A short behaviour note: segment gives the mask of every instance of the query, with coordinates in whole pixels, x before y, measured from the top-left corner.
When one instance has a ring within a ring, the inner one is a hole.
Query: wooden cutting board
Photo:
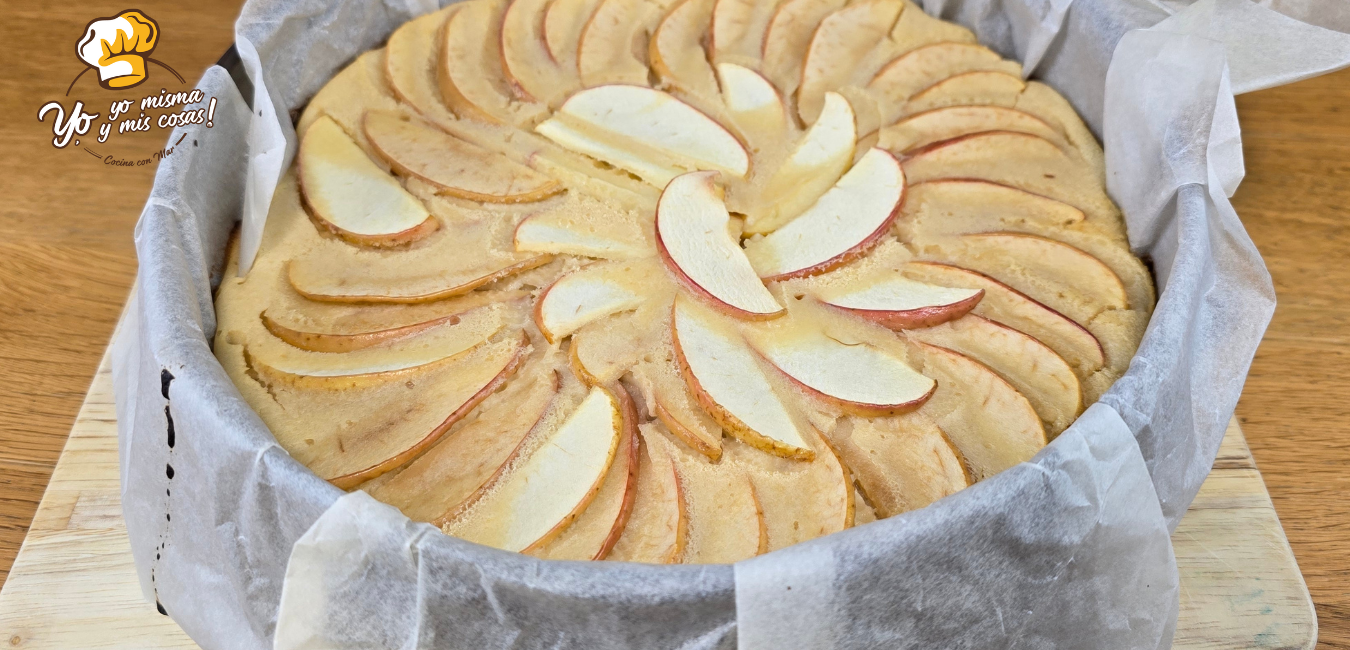
[[[109,361],[105,354],[21,549],[0,594],[0,647],[35,649],[186,649],[198,648],[176,624],[143,598],[134,570],[127,534],[121,516],[116,421]],[[1261,478],[1238,424],[1231,422],[1213,470],[1172,539],[1181,576],[1181,611],[1174,647],[1217,649],[1259,648],[1310,649],[1315,646],[1317,625],[1312,602]]]

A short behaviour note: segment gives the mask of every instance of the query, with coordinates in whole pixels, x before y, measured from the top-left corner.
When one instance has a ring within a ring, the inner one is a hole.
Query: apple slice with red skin
[[[713,11],[714,0],[679,0],[660,22],[649,43],[649,53],[650,67],[660,80],[662,86],[698,99],[715,101],[720,93],[709,59],[702,46],[701,41],[711,19]]]
[[[648,409],[681,442],[714,462],[720,461],[722,454],[722,428],[699,405],[697,400],[690,392],[681,375],[677,364],[665,359],[653,359],[634,368],[634,375],[648,397]]]
[[[618,262],[602,262],[589,265],[561,277],[541,293],[534,310],[534,321],[549,343],[555,343],[588,323],[618,312],[636,308],[647,299],[635,284],[640,277],[634,277],[634,272],[640,265]]]
[[[855,512],[853,481],[850,472],[830,445],[814,432],[810,435],[817,452],[813,461],[804,462],[771,456],[734,441],[728,443],[725,457],[721,464],[743,469],[754,487],[754,493],[762,514],[766,539],[765,551],[772,551],[842,530],[853,525]]]
[[[804,123],[813,123],[820,114],[826,92],[850,85],[859,65],[876,46],[887,38],[889,32],[905,7],[905,2],[898,0],[864,0],[844,7],[825,17],[816,29],[806,50],[796,97],[798,113]]]
[[[528,124],[543,113],[545,106],[513,97],[501,68],[501,54],[498,34],[504,7],[502,3],[491,0],[469,0],[449,16],[441,32],[440,58],[437,65],[437,78],[442,100],[457,116],[490,124]]]
[[[920,113],[944,107],[963,105],[995,105],[1011,107],[1017,103],[1017,99],[1026,88],[1026,83],[1018,75],[992,71],[972,71],[950,76],[914,94],[904,106],[903,110],[905,115]]]
[[[539,102],[549,106],[557,106],[566,96],[580,87],[575,75],[565,74],[550,53],[544,33],[546,12],[551,0],[511,0],[503,14],[499,36],[499,48],[504,75],[515,96],[526,101]]]
[[[649,80],[649,69],[645,57],[640,54],[649,51],[648,38],[660,17],[659,5],[642,0],[601,0],[582,30],[577,48],[577,67],[582,86],[589,88],[610,84],[647,85]]]
[[[970,134],[995,131],[1015,132],[1038,136],[1063,147],[1068,146],[1063,137],[1056,129],[1039,117],[1016,109],[999,106],[973,106],[963,105],[939,108],[911,115],[880,130],[877,146],[899,154],[907,154],[930,144]]]
[[[757,275],[746,255],[729,231],[730,216],[715,183],[717,172],[692,172],[673,179],[661,195],[655,216],[658,251],[672,273],[690,292],[722,311],[740,318],[762,320],[776,318],[784,313],[784,309],[774,298]]]
[[[632,514],[616,544],[606,559],[616,561],[668,564],[678,562],[684,553],[688,535],[688,515],[678,473],[670,452],[662,442],[649,439],[656,433],[643,426],[637,489]]]
[[[986,47],[974,43],[942,42],[918,47],[893,59],[879,70],[867,85],[867,90],[874,95],[883,106],[899,109],[914,95],[947,78],[967,72],[984,71],[1000,72],[1011,75],[1019,75],[1022,67],[1015,62],[1005,61],[996,53]],[[898,115],[890,115],[892,120]]]
[[[829,436],[873,507],[877,517],[885,518],[923,507],[972,485],[973,481],[967,471],[961,454],[939,427],[928,418],[920,414],[909,414],[892,418],[846,419],[833,429]]]
[[[744,469],[727,462],[712,463],[707,458],[684,449],[670,439],[657,422],[644,425],[648,443],[661,445],[673,461],[681,489],[686,516],[686,543],[679,561],[686,563],[732,563],[764,553],[768,547],[768,537],[762,510],[749,477]]]
[[[409,312],[403,309],[397,316],[376,310],[372,318],[365,318],[365,313],[337,315],[323,309],[326,305],[303,305],[308,309],[297,312],[287,301],[271,306],[260,315],[260,320],[268,332],[290,345],[311,352],[337,353],[352,352],[409,338],[439,327],[458,325],[463,319],[476,317],[480,313],[504,307],[513,308],[524,303],[525,295],[508,293],[503,296],[480,300],[469,298],[423,312]],[[391,323],[403,323],[380,329],[374,329]],[[401,318],[406,314],[413,318]]]
[[[566,75],[579,85],[580,81],[577,71],[577,52],[582,34],[596,8],[600,4],[600,0],[550,0],[544,14],[543,31],[546,49],[562,75]]]
[[[846,5],[846,0],[784,0],[775,9],[764,32],[761,73],[773,83],[785,97],[795,96],[801,77],[803,57],[818,26],[825,18]]]
[[[855,113],[849,102],[841,95],[832,92],[825,94],[818,119],[769,178],[760,194],[760,200],[747,212],[746,232],[750,234],[770,233],[802,215],[840,180],[854,158],[858,132]]]
[[[828,191],[802,215],[765,237],[747,242],[745,252],[756,272],[767,281],[776,281],[824,273],[861,256],[885,236],[901,207],[905,194],[905,174],[899,162],[891,153],[873,147]]]
[[[976,307],[984,296],[983,289],[952,288],[917,281],[898,275],[886,274],[849,287],[833,287],[817,291],[816,296],[821,302],[848,313],[877,323],[894,330],[930,327],[960,318]]]

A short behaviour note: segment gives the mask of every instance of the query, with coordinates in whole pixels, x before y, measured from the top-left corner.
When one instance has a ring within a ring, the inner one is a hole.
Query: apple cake
[[[277,188],[255,263],[240,277],[236,251],[217,295],[216,355],[245,398],[292,456],[338,488],[362,491],[454,536],[543,558],[702,563],[731,562],[926,505],[1032,457],[1124,373],[1155,302],[1151,276],[1129,248],[1121,215],[1105,191],[1102,149],[1068,103],[956,25],[934,19],[906,0],[468,0],[401,25],[382,48],[360,55],[317,93],[299,118],[297,160]]]

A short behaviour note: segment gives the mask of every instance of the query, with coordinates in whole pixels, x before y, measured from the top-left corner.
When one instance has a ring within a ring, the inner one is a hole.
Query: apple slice
[[[874,95],[882,106],[900,108],[914,95],[950,77],[964,73],[982,71],[999,72],[1013,76],[1021,75],[1021,66],[1011,61],[1005,61],[996,53],[986,47],[973,43],[943,42],[918,47],[892,60],[881,68],[867,85],[867,90]],[[899,115],[891,115],[891,122]]]
[[[875,419],[847,418],[830,433],[830,438],[868,498],[878,517],[884,518],[921,508],[967,487],[972,483],[960,453],[939,427],[928,418],[920,414],[910,414],[893,418]]]
[[[796,218],[818,201],[843,175],[854,158],[858,133],[853,109],[844,97],[836,93],[827,93],[818,119],[797,144],[791,153],[770,178],[761,194],[762,198],[746,218],[746,232],[752,234],[770,233]]]
[[[252,375],[267,391],[268,398],[250,401],[283,448],[320,477],[345,490],[407,463],[438,441],[447,430],[498,389],[511,377],[523,362],[529,341],[523,336],[476,347],[472,351],[419,367],[417,371],[398,377],[399,381],[384,381],[337,390],[328,385],[311,387],[259,364],[251,364]],[[317,413],[325,414],[324,418],[312,417]]]
[[[724,464],[743,469],[749,477],[762,512],[767,541],[767,552],[843,530],[853,525],[854,513],[854,489],[851,476],[832,448],[816,435],[818,450],[814,460],[806,463],[767,455],[745,445],[733,442],[727,444]]]
[[[768,539],[761,509],[752,484],[744,469],[728,463],[711,463],[705,457],[686,451],[667,438],[656,422],[644,426],[648,442],[660,444],[673,460],[684,502],[687,523],[686,544],[680,562],[691,564],[732,563],[758,555],[767,550]]]
[[[1095,336],[1082,326],[1062,314],[994,279],[972,270],[933,262],[913,262],[902,267],[904,275],[929,283],[952,287],[960,287],[984,291],[984,297],[972,312],[1028,334],[1050,347],[1074,368],[1079,378],[1084,379],[1102,368],[1106,362],[1102,347]]]
[[[766,327],[747,336],[753,348],[796,385],[810,395],[847,412],[868,416],[891,415],[916,410],[931,396],[935,388],[934,381],[917,372],[902,360],[864,343],[844,344],[810,327]]]
[[[646,61],[638,54],[649,49],[648,37],[660,16],[659,7],[644,0],[602,0],[583,28],[577,47],[577,65],[582,86],[589,88],[611,84],[648,85],[649,71]]]
[[[637,210],[625,209],[613,203],[577,193],[523,219],[517,227],[514,236],[515,249],[519,252],[548,253],[621,260],[656,256],[650,217]]]
[[[1019,76],[996,71],[973,71],[954,75],[914,94],[903,108],[906,115],[918,113],[949,106],[962,105],[996,105],[1010,107],[1015,105],[1019,96],[1026,89],[1026,84]]]
[[[640,461],[641,441],[637,428],[637,414],[627,393],[621,387],[614,390],[620,400],[624,421],[623,433],[616,456],[598,493],[581,515],[556,538],[529,553],[542,558],[560,560],[603,560],[608,556],[617,543],[629,522],[635,503],[640,477]]]
[[[1069,204],[1005,185],[979,180],[946,179],[910,184],[907,190],[907,199],[897,226],[898,230],[913,237],[929,237],[1017,229],[1030,226],[1050,232],[1058,232],[1083,222],[1085,218],[1083,211]]]
[[[764,144],[774,142],[788,132],[787,112],[781,97],[773,86],[758,73],[748,68],[731,63],[719,63],[716,67],[724,106],[728,114],[737,127],[752,143]]]
[[[408,193],[396,179],[378,167],[332,118],[325,116],[316,120],[304,134],[297,157],[302,197],[307,210],[315,221],[344,240],[355,244],[374,247],[399,246],[422,239],[438,229],[440,224],[415,197]]]
[[[581,403],[522,457],[517,466],[499,481],[496,487],[456,519],[443,525],[446,533],[474,542],[507,550],[529,553],[539,550],[562,534],[588,507],[601,489],[623,439],[625,427],[620,400],[613,392],[593,386]]]
[[[716,100],[720,93],[707,55],[702,46],[702,41],[712,16],[714,0],[679,0],[660,23],[651,38],[649,56],[651,69],[662,82],[663,87],[703,100]]]
[[[983,289],[952,288],[922,282],[890,273],[842,286],[823,288],[816,292],[816,297],[824,303],[895,330],[929,327],[960,318],[976,307],[984,296]]]
[[[529,294],[508,291],[492,294],[480,293],[457,300],[445,301],[421,306],[377,307],[364,306],[353,307],[308,301],[283,288],[271,299],[259,319],[266,330],[292,347],[313,352],[337,353],[350,352],[409,338],[443,326],[457,325],[466,318],[476,318],[479,311],[524,309]],[[284,278],[279,282],[284,288]]]
[[[1084,408],[1083,394],[1079,381],[1066,361],[1042,342],[1010,327],[972,315],[940,326],[908,332],[910,338],[958,352],[989,367],[1007,381],[1027,399],[1045,424],[1048,434],[1053,437],[1068,427]]]
[[[637,488],[632,513],[622,534],[606,559],[616,561],[668,564],[678,562],[684,553],[688,531],[688,524],[684,498],[673,458],[664,444],[650,439],[651,434],[645,426],[640,434],[642,439]]]
[[[633,312],[619,313],[588,325],[573,334],[570,341],[569,360],[573,374],[589,385],[609,385],[618,380],[650,353],[653,340],[659,341],[664,335],[663,330],[668,330],[668,308],[670,297],[669,293],[653,298]]]
[[[722,429],[699,405],[697,400],[690,392],[680,374],[680,370],[675,362],[665,359],[656,359],[635,367],[635,375],[645,394],[649,394],[649,409],[679,441],[706,457],[713,462],[720,461],[722,454]]]
[[[887,38],[880,41],[857,66],[854,79],[872,78],[883,67],[896,59],[918,48],[940,43],[976,43],[976,37],[970,30],[960,25],[928,15],[918,3],[904,2],[905,8],[891,28]]]
[[[536,127],[536,131],[564,147],[628,170],[653,185],[664,186],[678,174],[696,170],[718,170],[740,178],[749,172],[749,159],[746,150],[725,128],[698,110],[664,92],[636,86],[606,85],[581,91],[568,99],[554,116]]]
[[[672,180],[661,195],[655,218],[658,250],[672,272],[690,291],[729,313],[743,318],[768,319],[782,315],[783,309],[760,280],[747,257],[729,231],[730,216],[714,183],[716,172],[699,172],[682,175]]]
[[[293,289],[307,299],[324,302],[413,304],[434,301],[465,294],[487,284],[536,268],[550,261],[552,257],[547,255],[519,256],[488,260],[463,269],[452,265],[433,274],[422,275],[411,272],[415,267],[400,269],[398,264],[387,261],[381,265],[351,266],[351,259],[312,254],[292,261],[288,264],[287,277]],[[481,249],[472,251],[467,255],[481,255]]]
[[[572,74],[565,74],[550,53],[545,36],[545,15],[551,0],[510,0],[501,22],[499,49],[503,72],[515,96],[527,101],[543,103],[548,106],[557,106],[571,93],[580,87],[579,80]]]
[[[887,233],[904,199],[906,176],[899,161],[887,151],[873,148],[807,211],[783,227],[761,239],[751,240],[746,244],[745,253],[755,271],[768,282],[823,273],[863,255]]]
[[[753,352],[747,346],[740,336],[724,323],[720,323],[711,315],[682,299],[677,299],[673,309],[673,335],[676,355],[687,384],[699,403],[730,435],[762,451],[790,458],[812,460],[816,455],[807,442],[796,417],[776,394]]]
[[[875,47],[885,39],[905,7],[903,0],[864,0],[839,9],[824,18],[814,32],[806,51],[796,98],[798,114],[806,124],[813,123],[820,114],[825,100],[825,93],[851,84],[860,64]]]
[[[544,110],[544,106],[514,98],[501,70],[502,55],[498,35],[505,4],[497,0],[469,0],[449,16],[442,31],[440,60],[437,68],[438,80],[443,102],[459,117],[493,124],[527,124],[538,118]]]
[[[779,90],[786,97],[795,96],[800,79],[803,65],[802,53],[806,52],[817,27],[826,17],[845,6],[847,0],[783,0],[774,11],[764,34],[761,71]]]
[[[997,106],[950,106],[912,115],[890,126],[881,129],[877,146],[896,153],[907,153],[936,142],[970,134],[993,131],[1017,132],[1038,136],[1063,147],[1068,147],[1061,134],[1039,117],[1014,109]]]
[[[453,118],[442,102],[436,71],[440,44],[439,35],[449,16],[464,5],[455,4],[410,20],[392,33],[384,50],[384,78],[393,94],[401,101],[411,106],[424,117],[434,123],[442,124]]]
[[[544,426],[544,418],[559,398],[560,387],[556,373],[547,371],[524,372],[483,404],[474,418],[435,445],[405,468],[388,474],[391,478],[366,490],[376,499],[400,509],[407,516],[416,521],[434,522],[452,520],[487,493],[517,457],[531,433]]]
[[[401,175],[414,177],[436,186],[440,194],[468,200],[489,203],[525,203],[541,201],[565,190],[560,183],[498,153],[481,148],[416,119],[389,112],[367,112],[363,121],[364,131],[376,153]]]
[[[1033,457],[1048,442],[1042,422],[1026,398],[1004,379],[984,365],[959,353],[940,347],[919,343],[924,359],[923,373],[937,379],[938,389],[920,413],[932,418],[959,450],[975,480],[982,480]]]
[[[391,93],[384,80],[385,52],[378,50],[365,53],[341,70],[309,100],[295,125],[295,134],[302,137],[320,118],[331,118],[352,138],[361,149],[369,151],[370,147],[360,127],[361,119],[367,110],[396,110],[400,108],[399,99]]]
[[[563,276],[544,290],[536,303],[534,317],[536,324],[550,343],[555,343],[588,323],[617,312],[635,309],[646,299],[635,284],[642,276],[634,277],[637,266],[627,263],[595,263]]]
[[[549,0],[544,16],[543,31],[546,48],[551,58],[557,65],[561,74],[567,75],[580,83],[577,73],[577,51],[583,31],[601,0]]]
[[[748,65],[757,65],[762,55],[764,35],[777,4],[777,0],[762,2],[751,0],[716,0],[711,21],[708,27],[707,39],[710,60],[719,64],[732,60]]]

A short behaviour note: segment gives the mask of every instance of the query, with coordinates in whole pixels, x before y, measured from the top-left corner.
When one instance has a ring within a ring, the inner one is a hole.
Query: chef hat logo
[[[114,17],[97,19],[90,22],[85,35],[76,47],[77,56],[85,63],[99,72],[100,84],[107,89],[128,88],[142,83],[147,77],[147,60],[157,44],[159,30],[157,23],[138,10],[127,10]]]

